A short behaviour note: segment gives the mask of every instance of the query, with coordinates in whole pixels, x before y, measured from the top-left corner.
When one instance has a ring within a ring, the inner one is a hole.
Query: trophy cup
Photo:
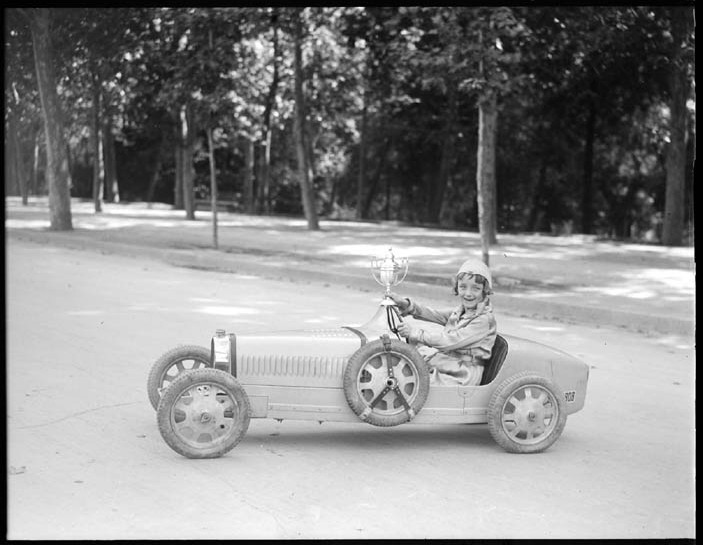
[[[384,301],[386,305],[396,305],[388,296],[391,292],[391,287],[395,286],[401,283],[407,274],[408,268],[408,258],[395,258],[392,248],[389,248],[384,258],[371,258],[372,276],[380,285],[385,286]]]
[[[384,258],[371,258],[372,277],[381,285],[385,287],[384,296],[376,313],[367,323],[355,329],[369,338],[378,337],[389,332],[397,336],[397,322],[403,322],[396,304],[390,297],[391,288],[401,283],[404,279],[408,270],[408,258],[395,258],[392,248],[389,248]]]

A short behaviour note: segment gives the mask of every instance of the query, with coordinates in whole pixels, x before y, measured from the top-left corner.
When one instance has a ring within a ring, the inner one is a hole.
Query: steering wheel
[[[395,334],[398,339],[407,343],[407,339],[403,339],[403,338],[399,333],[397,328],[397,324],[403,322],[402,318],[399,311],[395,305],[387,305],[386,308],[387,320],[390,331]]]

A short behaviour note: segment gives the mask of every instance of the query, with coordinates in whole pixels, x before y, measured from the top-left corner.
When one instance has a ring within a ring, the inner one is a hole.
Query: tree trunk
[[[14,139],[11,136],[9,139],[5,138],[5,157],[4,166],[5,180],[4,184],[5,188],[5,195],[16,195],[20,194],[20,189],[18,185],[18,180],[16,170],[16,155]],[[8,121],[7,132],[11,135],[16,134],[16,129],[12,113],[10,115]]]
[[[92,69],[92,83],[91,134],[91,144],[93,155],[93,189],[92,193],[94,205],[94,211],[98,213],[102,212],[101,201],[102,169],[102,162],[100,126],[100,82],[98,79],[97,70]]]
[[[195,220],[194,185],[195,174],[193,162],[194,146],[192,142],[189,142],[183,149],[184,154],[183,161],[183,204],[186,214],[186,219],[191,220]]]
[[[72,187],[72,180],[73,168],[74,164],[69,143],[66,140],[65,147],[65,155],[67,167],[68,174],[68,178],[69,196],[70,194],[70,190]]]
[[[537,222],[542,206],[546,184],[547,164],[544,154],[541,159],[541,160],[538,178],[532,197],[532,204],[529,215],[526,229],[529,233],[537,230]]]
[[[696,151],[696,125],[694,116],[687,115],[686,141],[686,157],[685,180],[685,209],[686,211],[684,221],[687,224],[692,226],[694,221],[694,202],[693,193],[695,169]],[[695,104],[696,99],[695,88],[691,88],[691,98]],[[693,234],[691,232],[691,240]]]
[[[362,217],[366,219],[369,215],[369,210],[375,196],[379,181],[385,165],[389,149],[390,149],[391,137],[386,137],[383,147],[380,154],[379,161],[370,185],[364,204]]]
[[[581,198],[582,224],[582,234],[591,234],[593,231],[593,172],[595,129],[597,113],[595,99],[597,91],[597,83],[594,75],[592,75],[590,87],[591,95],[588,102],[588,116],[586,124],[586,134],[584,152],[582,193]]]
[[[147,193],[147,202],[150,208],[154,198],[156,188],[160,179],[160,175],[163,159],[162,146],[163,148],[163,142],[161,139],[156,147],[156,155],[154,163],[154,167]]]
[[[32,160],[31,183],[31,191],[33,195],[38,195],[38,178],[40,157],[41,137],[41,130],[37,130],[34,136],[33,141],[33,155]]]
[[[256,211],[259,212],[269,213],[270,211],[270,150],[270,131],[258,147],[258,183],[256,187]]]
[[[49,30],[51,16],[49,8],[31,8],[26,11],[29,15],[29,19],[33,40],[36,71],[45,129],[47,161],[47,175],[49,194],[50,226],[51,230],[72,230],[72,222],[70,192],[70,175],[62,124],[62,118],[57,93]]]
[[[207,131],[210,173],[211,205],[213,233],[213,245],[215,249],[218,249],[218,228],[217,207],[218,195],[216,179],[216,169],[214,153],[214,145],[212,135],[212,128],[208,126]],[[253,146],[253,142],[248,140],[249,144]]]
[[[477,189],[479,220],[479,225],[481,236],[483,260],[485,264],[489,266],[489,246],[497,243],[494,218],[496,186],[495,171],[495,152],[497,121],[496,99],[495,94],[491,93],[479,101],[479,124],[477,170]]]
[[[247,213],[252,213],[255,211],[254,194],[254,141],[250,138],[246,136],[243,139],[245,165],[244,176],[244,208]]]
[[[670,140],[667,151],[666,162],[666,183],[665,206],[662,240],[663,245],[676,246],[683,243],[684,212],[684,198],[686,167],[686,122],[687,112],[686,103],[689,93],[688,82],[686,72],[681,60],[682,54],[682,44],[687,38],[689,8],[673,7],[672,12],[672,22],[673,50],[671,56],[669,79],[670,101]]]
[[[263,131],[261,144],[260,165],[260,177],[258,185],[257,197],[257,210],[262,210],[266,213],[270,213],[270,177],[271,155],[272,131],[272,112],[274,107],[280,78],[279,73],[280,51],[278,37],[278,13],[277,8],[273,8],[273,13],[271,19],[273,30],[273,75],[266,99],[263,121]]]
[[[305,115],[303,119],[304,138],[303,140],[305,145],[306,159],[306,163],[308,174],[307,178],[310,184],[310,190],[312,197],[312,201],[314,204],[314,209],[317,210],[317,195],[314,184],[315,178],[315,165],[313,149],[313,145],[314,139],[312,135],[310,125],[305,120]]]
[[[385,183],[385,195],[384,216],[386,221],[390,221],[390,217],[391,199],[392,189],[391,185],[392,181],[392,177],[390,176],[386,176]],[[393,137],[391,137],[390,147],[393,147]]]
[[[108,202],[120,202],[119,189],[117,174],[115,154],[115,142],[112,130],[112,119],[106,111],[102,125],[102,140],[103,144],[102,149],[103,153],[104,177],[104,200]]]
[[[26,206],[28,204],[29,184],[26,173],[21,143],[15,134],[16,146],[17,173],[19,181],[21,198],[22,198],[22,204]]]
[[[174,179],[174,209],[180,210],[184,209],[183,200],[183,172],[184,154],[183,143],[179,133],[175,143],[175,156]]]
[[[19,124],[14,110],[8,115],[9,121],[9,142],[6,140],[6,149],[8,149],[8,161],[11,172],[9,181],[15,181],[16,191],[21,197],[22,203],[25,207],[28,203],[28,194],[29,186],[26,173],[22,150],[22,145],[19,138]]]
[[[186,219],[191,220],[195,220],[194,199],[194,179],[195,175],[193,162],[195,129],[192,111],[190,105],[184,105],[181,110],[181,131],[183,146],[183,153],[182,164],[183,172],[182,176],[183,184],[183,204],[186,214]]]
[[[453,82],[450,82],[448,92],[448,102],[444,124],[444,132],[442,140],[442,144],[440,164],[438,175],[436,181],[435,186],[429,196],[429,203],[428,218],[431,223],[439,223],[446,189],[451,172],[451,168],[454,162],[455,148],[455,122],[457,118],[457,103],[456,88]]]
[[[365,217],[366,207],[363,206],[363,198],[366,172],[365,171],[366,161],[367,117],[368,84],[367,73],[367,68],[364,68],[364,72],[363,83],[364,87],[362,95],[362,107],[360,129],[359,156],[359,162],[357,186],[357,204],[356,217],[359,221]]]
[[[302,76],[302,27],[300,17],[302,8],[297,10],[295,20],[294,66],[295,108],[294,128],[296,144],[296,149],[301,197],[304,213],[310,230],[319,230],[319,226],[316,208],[309,175],[309,168],[307,161],[304,100]]]

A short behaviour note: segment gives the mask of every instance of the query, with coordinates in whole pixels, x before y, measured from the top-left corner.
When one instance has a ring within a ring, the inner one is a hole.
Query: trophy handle
[[[397,280],[396,285],[402,283],[406,276],[408,271],[408,259],[406,258],[402,258],[401,261],[403,269],[403,274],[401,278]]]

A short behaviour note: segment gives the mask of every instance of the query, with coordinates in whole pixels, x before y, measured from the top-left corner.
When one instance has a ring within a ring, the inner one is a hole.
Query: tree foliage
[[[444,7],[400,6],[372,7],[148,7],[52,9],[51,55],[74,196],[92,198],[101,182],[105,200],[159,200],[186,209],[189,218],[210,192],[209,147],[214,147],[218,192],[236,211],[316,215],[331,218],[387,219],[478,230],[479,108],[490,97],[496,113],[494,231],[584,232],[612,238],[678,244],[692,240],[692,166],[695,147],[694,38],[692,6]],[[20,9],[6,9],[5,129],[17,137],[6,141],[6,193],[41,194],[48,190],[47,154],[29,22]],[[109,182],[109,153],[113,153],[118,184]],[[296,47],[300,50],[296,88]]]

